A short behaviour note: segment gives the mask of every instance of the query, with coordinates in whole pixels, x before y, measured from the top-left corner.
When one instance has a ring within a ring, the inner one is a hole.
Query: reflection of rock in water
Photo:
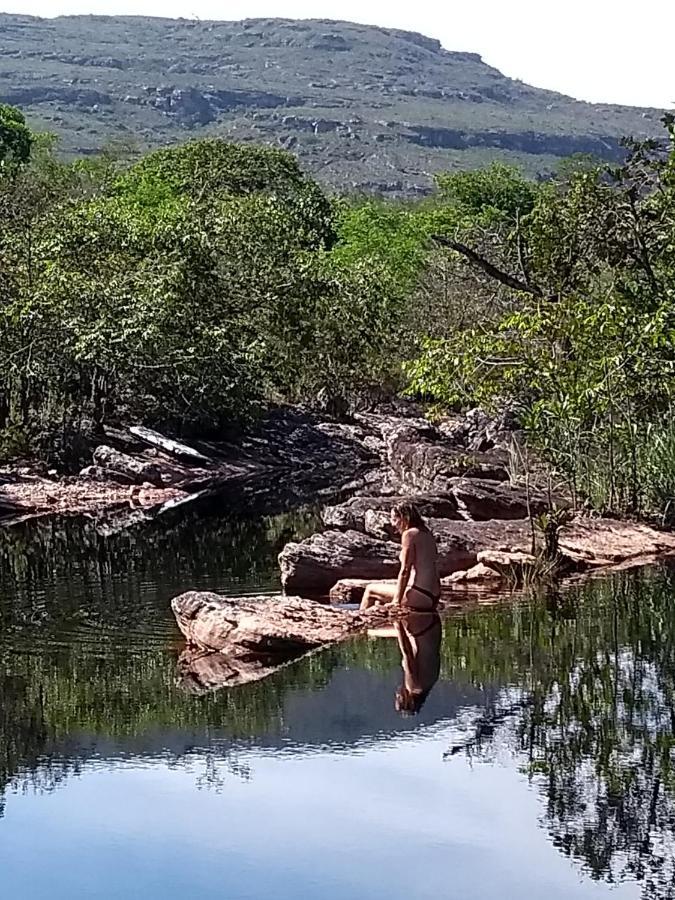
[[[266,678],[294,660],[295,656],[280,657],[278,653],[273,656],[264,656],[258,653],[235,656],[227,656],[221,652],[187,649],[180,656],[177,665],[178,683],[191,694],[198,696],[225,688],[241,686]]]

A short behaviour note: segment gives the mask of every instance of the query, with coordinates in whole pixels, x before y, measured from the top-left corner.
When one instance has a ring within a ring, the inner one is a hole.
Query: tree
[[[0,104],[0,175],[7,169],[26,164],[29,160],[35,137],[30,129],[26,124],[24,115],[17,108],[4,104]]]
[[[582,167],[537,189],[529,212],[509,227],[509,214],[486,227],[483,212],[478,212],[480,243],[443,236],[459,264],[480,274],[486,288],[495,283],[507,298],[498,317],[484,316],[467,331],[439,340],[430,335],[422,356],[408,367],[413,391],[444,405],[508,402],[556,467],[568,474],[573,491],[587,495],[597,507],[619,511],[652,510],[667,518],[675,510],[675,432],[669,422],[675,386],[675,252],[671,238],[675,227],[675,144],[666,153],[660,144],[650,142],[633,146],[624,164],[613,169]]]

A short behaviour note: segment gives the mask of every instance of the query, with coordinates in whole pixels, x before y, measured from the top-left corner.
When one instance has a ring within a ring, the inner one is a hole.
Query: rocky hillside
[[[479,165],[498,157],[524,166],[529,172],[548,172],[561,157],[576,153],[589,153],[612,159],[620,153],[620,136],[660,134],[659,111],[584,103],[510,79],[484,63],[478,55],[447,51],[437,41],[414,33],[326,21],[249,20],[237,23],[126,17],[64,17],[48,20],[0,13],[0,100],[23,107],[33,125],[58,132],[68,153],[89,153],[114,138],[142,149],[214,133],[236,140],[250,140],[285,147],[298,154],[306,167],[326,183],[339,189],[413,195],[428,190],[434,171]]]

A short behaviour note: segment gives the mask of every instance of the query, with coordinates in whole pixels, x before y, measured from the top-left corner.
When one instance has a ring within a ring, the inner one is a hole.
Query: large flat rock
[[[328,531],[298,543],[288,544],[279,556],[283,584],[286,590],[313,595],[328,595],[334,584],[341,579],[383,580],[396,577],[399,569],[398,548],[396,543],[354,531]],[[605,566],[633,558],[661,556],[675,554],[675,534],[657,531],[641,524],[610,519],[581,518],[576,520],[563,530],[560,540],[560,550],[576,562],[590,566]],[[480,551],[530,552],[532,543],[531,527],[528,520],[490,520],[482,522],[465,522],[432,518],[427,522],[438,543],[439,555],[439,574],[443,577],[477,565]],[[371,513],[369,523],[378,515],[384,528],[386,523],[386,513]]]
[[[189,646],[208,651],[219,651],[238,661],[236,669],[241,670],[243,663],[250,663],[255,659],[256,669],[262,662],[273,667],[322,645],[338,642],[360,632],[383,617],[376,612],[364,616],[352,611],[339,609],[299,597],[267,596],[235,598],[226,598],[213,593],[191,591],[175,597],[170,604],[177,623]],[[199,681],[208,681],[208,676],[202,671]]]

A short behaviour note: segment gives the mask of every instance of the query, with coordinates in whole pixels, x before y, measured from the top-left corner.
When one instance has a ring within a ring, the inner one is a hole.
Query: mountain
[[[129,17],[74,16],[46,19],[0,13],[0,101],[21,106],[33,126],[59,133],[64,150],[73,154],[92,153],[114,139],[144,149],[209,134],[285,147],[297,154],[306,168],[327,184],[340,190],[412,195],[428,191],[435,171],[479,166],[496,158],[519,164],[530,173],[547,173],[564,157],[579,152],[614,160],[621,155],[620,137],[660,135],[660,111],[581,102],[510,79],[471,53],[447,51],[439,42],[419,34],[347,23],[267,19],[225,22]]]

